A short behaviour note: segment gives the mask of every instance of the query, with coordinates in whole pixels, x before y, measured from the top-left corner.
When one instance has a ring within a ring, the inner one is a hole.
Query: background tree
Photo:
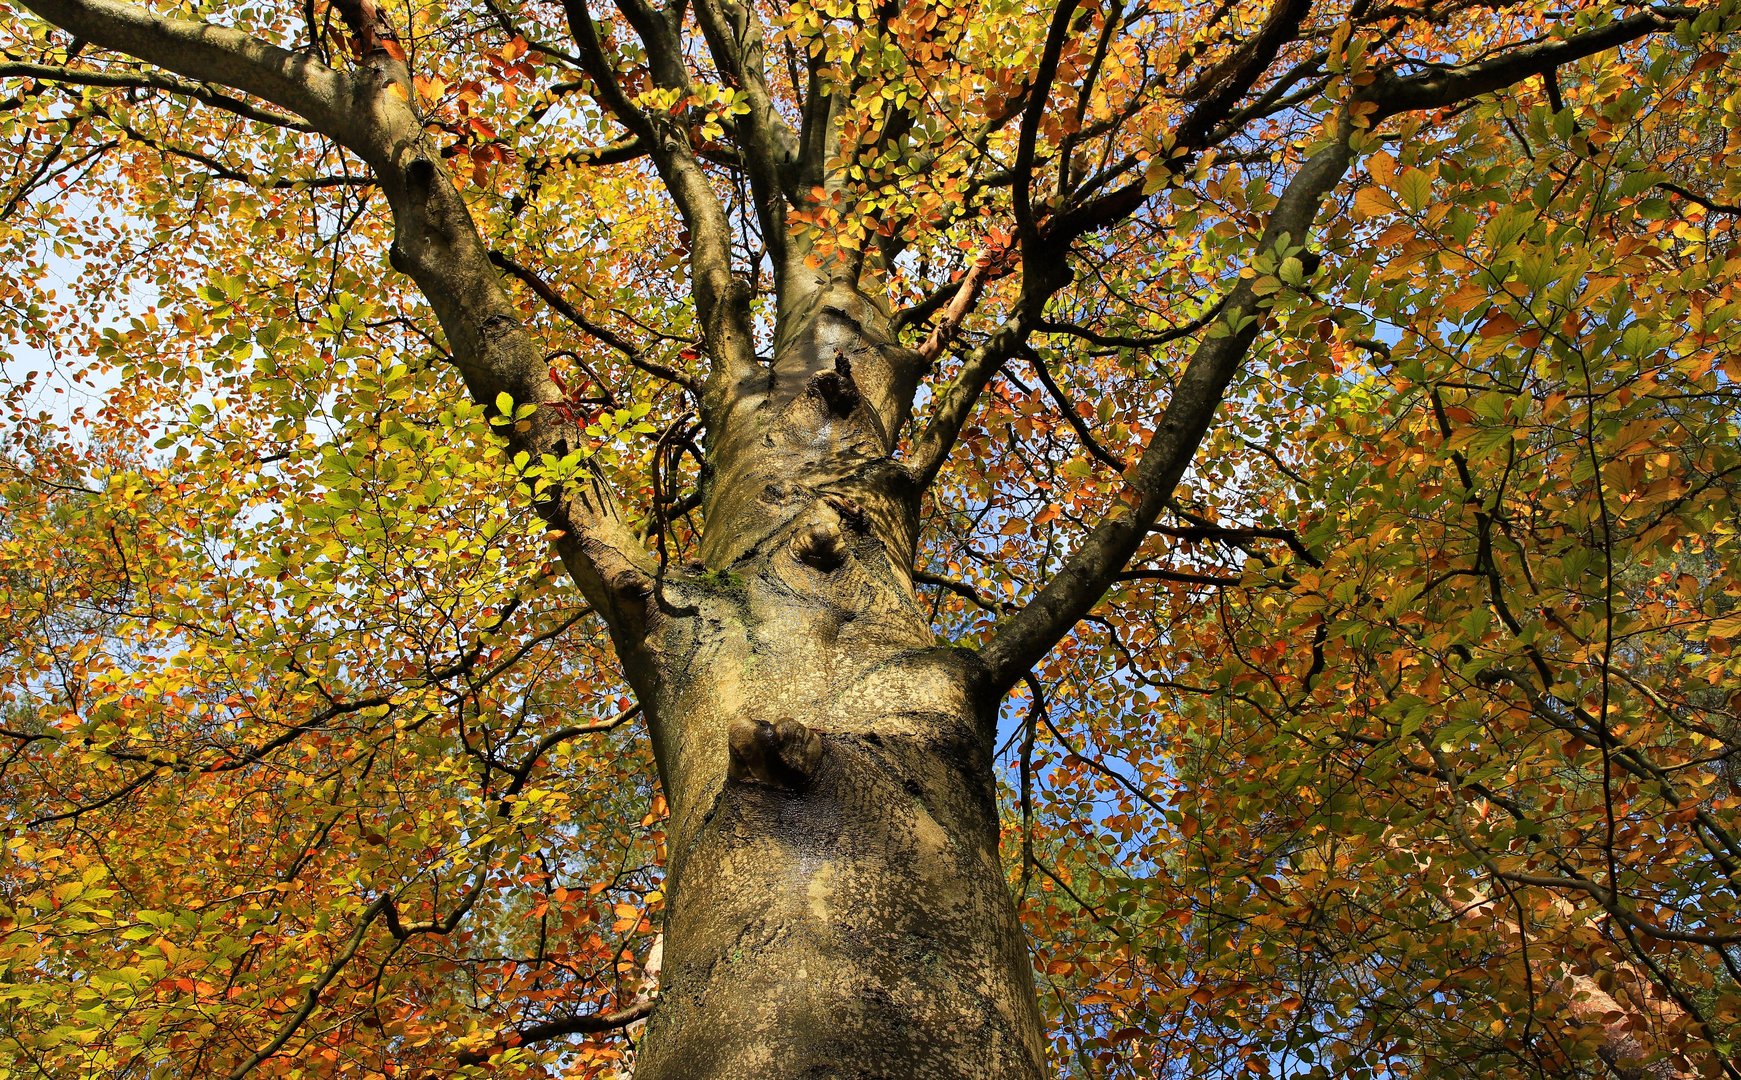
[[[1735,611],[1737,76],[1734,5],[907,4],[371,3],[136,5],[108,0],[19,0],[0,38],[0,130],[12,168],[0,213],[9,362],[0,765],[10,827],[0,879],[0,1035],[16,1075],[379,1075],[480,1071],[646,1077],[869,1075],[1730,1075],[1741,1011]]]

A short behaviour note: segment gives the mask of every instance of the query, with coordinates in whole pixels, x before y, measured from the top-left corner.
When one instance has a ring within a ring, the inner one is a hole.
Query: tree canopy
[[[3,0],[0,69],[0,1077],[628,1076],[659,986],[672,816],[656,760],[637,604],[681,578],[727,592],[756,535],[729,535],[739,386],[783,379],[791,327],[839,305],[840,280],[877,346],[793,375],[793,399],[866,424],[912,484],[913,526],[884,526],[882,504],[835,500],[841,522],[871,516],[939,640],[975,650],[1003,701],[995,741],[1002,865],[1028,937],[1052,1066],[1065,1077],[1741,1077],[1741,69],[1741,4],[1328,0],[649,1]],[[794,549],[815,566],[836,558],[822,534]]]

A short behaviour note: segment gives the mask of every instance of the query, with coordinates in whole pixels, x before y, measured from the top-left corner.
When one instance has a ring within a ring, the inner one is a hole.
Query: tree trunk
[[[681,734],[661,747],[672,811],[663,992],[636,1072],[639,1078],[917,1077],[1031,1077],[1040,1075],[1042,1054],[1027,952],[999,862],[991,765],[992,711],[976,691],[972,656],[878,634],[824,635],[815,624],[830,618],[775,573],[670,588],[671,600],[696,606],[689,672],[670,706],[681,711]]]
[[[714,365],[702,401],[707,443],[699,558],[651,571],[645,588],[615,531],[627,528],[605,501],[577,482],[541,509],[563,536],[558,549],[606,620],[645,711],[670,812],[662,993],[635,1066],[638,1080],[815,1077],[1041,1077],[1045,1041],[1025,941],[1000,863],[992,747],[1000,691],[989,686],[975,652],[939,645],[911,589],[922,486],[894,454],[924,363],[894,339],[885,305],[862,288],[856,264],[825,280],[803,266],[801,252],[781,275],[772,359],[733,363],[750,325],[748,285],[732,279],[704,307]],[[479,373],[520,372],[508,393],[515,401],[548,401],[544,361],[497,288],[483,289],[485,256],[450,185],[430,181],[429,154],[406,142],[396,212],[395,264],[415,276],[463,352],[489,356]],[[562,410],[539,409],[511,447],[534,456],[565,453]],[[563,499],[587,501],[591,523],[578,535]],[[497,384],[478,376],[473,395],[491,401]]]
[[[656,753],[669,803],[669,880],[662,995],[637,1062],[637,1080],[816,1077],[1039,1077],[1044,1071],[1044,1043],[1026,946],[999,860],[993,757],[997,695],[985,688],[975,653],[937,644],[910,585],[918,502],[904,472],[889,456],[914,355],[889,344],[882,312],[852,289],[824,290],[781,330],[775,362],[754,383],[714,395],[702,560],[663,572],[650,600],[647,678]]]

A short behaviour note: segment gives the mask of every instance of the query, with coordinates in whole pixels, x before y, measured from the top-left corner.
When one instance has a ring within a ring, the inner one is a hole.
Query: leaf
[[[1368,170],[1374,181],[1381,188],[1393,187],[1397,173],[1397,164],[1395,158],[1381,149],[1369,156],[1366,162]]]
[[[1480,327],[1480,336],[1485,339],[1490,339],[1514,335],[1520,327],[1517,321],[1510,315],[1502,311],[1494,311],[1489,314]]]
[[[1424,171],[1414,167],[1410,167],[1403,170],[1396,180],[1396,190],[1404,205],[1417,212],[1425,209],[1432,202],[1432,178]]]
[[[1396,212],[1400,208],[1387,191],[1377,187],[1368,187],[1360,189],[1356,194],[1354,205],[1356,214],[1369,218]]]

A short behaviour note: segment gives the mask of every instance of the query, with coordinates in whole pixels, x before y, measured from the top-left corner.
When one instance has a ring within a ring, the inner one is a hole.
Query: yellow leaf
[[[1488,289],[1476,283],[1471,282],[1465,284],[1444,298],[1441,302],[1444,307],[1458,314],[1466,314],[1489,295]]]
[[[1376,183],[1386,187],[1391,186],[1396,175],[1396,160],[1388,153],[1381,150],[1372,154],[1367,162],[1368,170]]]
[[[1370,186],[1360,190],[1355,196],[1354,207],[1357,217],[1370,218],[1396,212],[1399,208],[1390,195],[1381,188]]]

